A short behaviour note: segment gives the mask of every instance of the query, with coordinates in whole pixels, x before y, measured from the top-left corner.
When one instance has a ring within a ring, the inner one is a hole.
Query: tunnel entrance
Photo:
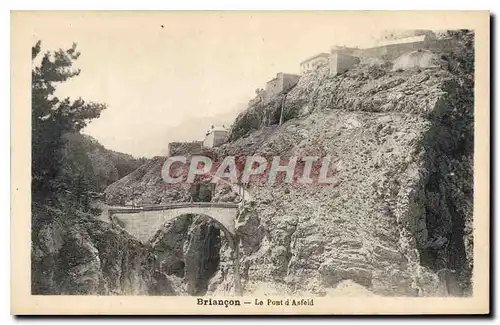
[[[194,202],[211,202],[213,194],[215,190],[215,184],[208,182],[197,182],[199,183],[194,183],[191,187],[190,192],[191,200]]]

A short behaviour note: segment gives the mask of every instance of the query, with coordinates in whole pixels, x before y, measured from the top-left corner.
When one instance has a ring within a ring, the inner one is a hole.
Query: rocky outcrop
[[[280,93],[280,94],[253,104],[246,110],[238,115],[233,124],[233,126],[228,140],[233,141],[253,131],[261,129],[263,127],[279,123],[280,119],[282,105],[286,98],[286,93]]]
[[[172,202],[178,202],[189,201],[190,197],[189,192],[192,186],[181,184],[175,186],[167,187],[161,176],[161,170],[166,158],[164,157],[154,157],[128,175],[107,187],[105,191],[106,198],[106,202],[111,205],[138,204],[158,204]]]
[[[199,216],[188,215],[178,218],[167,224],[159,231],[151,241],[151,245],[154,252],[157,265],[157,271],[168,276],[177,284],[177,291],[189,295],[203,295],[207,292],[208,281],[211,279],[218,269],[220,259],[219,255],[221,243],[221,232],[211,219],[205,216]]]
[[[346,281],[355,282],[374,294],[389,295],[470,295],[470,279],[472,264],[471,222],[472,218],[472,96],[469,90],[463,87],[455,76],[441,68],[391,71],[391,64],[363,63],[340,76],[329,78],[323,70],[304,76],[286,97],[287,124],[260,129],[222,147],[221,154],[236,154],[256,152],[285,156],[332,156],[336,186],[319,186],[301,187],[281,185],[271,188],[254,186],[249,189],[255,202],[240,230],[243,253],[240,270],[246,292],[259,292],[264,289],[272,293],[302,293],[329,294]],[[226,274],[226,281],[216,274],[212,288],[214,293],[232,282],[231,267],[221,262],[221,272]]]
[[[56,209],[44,207],[34,207],[33,213],[32,250],[32,294],[78,294],[101,295],[142,295],[159,294],[164,295],[177,294],[167,277],[155,271],[155,265],[154,256],[150,247],[144,245],[123,231],[119,230],[104,222],[95,219],[91,216],[75,212],[71,214]]]
[[[240,229],[242,250],[241,271],[246,291],[271,285],[277,293],[312,293],[322,295],[345,280],[351,280],[379,294],[402,295],[417,295],[419,290],[433,292],[437,291],[438,279],[420,266],[419,255],[411,236],[404,231],[410,221],[408,214],[413,188],[419,181],[419,167],[418,156],[412,144],[416,144],[429,125],[424,119],[408,114],[377,114],[336,110],[312,114],[306,118],[286,123],[259,145],[259,152],[274,152],[283,156],[331,156],[334,160],[336,186],[324,186],[298,187],[290,185],[282,185],[269,188],[256,186],[249,189],[255,201],[254,206],[250,207]],[[230,146],[237,148],[238,141]],[[421,279],[415,274],[425,274]]]
[[[472,213],[473,101],[472,88],[447,68],[446,56],[429,68],[416,67],[394,70],[391,62],[365,60],[341,75],[329,78],[327,69],[319,69],[303,76],[291,91],[254,105],[238,117],[233,126],[230,142],[214,150],[221,156],[258,154],[331,157],[331,167],[335,182],[330,185],[299,186],[291,184],[271,186],[249,185],[252,199],[239,216],[237,232],[240,239],[240,273],[245,294],[281,294],[332,295],[355,293],[366,295],[411,296],[469,295],[472,269]],[[161,272],[181,280],[187,294],[234,294],[233,253],[227,242],[205,221],[180,222],[167,227],[152,245],[163,252]],[[157,158],[106,189],[108,200],[119,202],[133,199],[146,203],[190,200],[190,188],[167,189],[162,182],[160,171],[164,160]],[[221,186],[210,196],[212,201],[238,199]],[[278,126],[282,110],[284,123]],[[199,253],[208,246],[210,253]]]

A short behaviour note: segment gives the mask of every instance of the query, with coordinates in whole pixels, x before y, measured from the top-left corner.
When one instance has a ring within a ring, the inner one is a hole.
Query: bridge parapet
[[[108,211],[109,216],[116,214],[138,213],[142,211],[156,211],[177,209],[184,208],[215,208],[234,209],[238,209],[241,205],[237,203],[217,202],[182,202],[180,203],[176,203],[160,205],[149,205],[130,207],[117,207],[109,208]]]
[[[239,204],[235,203],[225,202],[181,202],[177,203],[158,205],[145,205],[140,207],[145,211],[173,209],[189,207],[196,207],[200,208],[204,207],[227,208],[238,208]]]

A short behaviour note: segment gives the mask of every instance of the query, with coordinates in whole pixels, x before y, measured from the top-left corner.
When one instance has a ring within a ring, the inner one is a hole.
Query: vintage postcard
[[[490,312],[489,289],[489,124],[489,11],[425,12],[245,11],[141,12],[12,12],[12,211],[11,310],[12,314],[313,314],[486,314]]]

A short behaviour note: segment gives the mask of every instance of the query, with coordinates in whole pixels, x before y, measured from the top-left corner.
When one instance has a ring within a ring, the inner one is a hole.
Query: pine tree
[[[68,188],[65,184],[61,184],[57,177],[60,173],[63,143],[62,134],[69,132],[77,132],[84,128],[90,120],[99,117],[101,112],[105,108],[104,104],[86,102],[80,98],[74,101],[69,98],[59,99],[55,94],[57,85],[79,75],[80,70],[72,69],[73,64],[80,54],[76,49],[76,44],[66,50],[59,49],[55,52],[46,52],[41,59],[41,61],[37,66],[35,63],[41,51],[41,44],[39,40],[32,49],[32,60],[33,64],[32,73],[32,195],[34,201],[47,202],[55,196]]]

